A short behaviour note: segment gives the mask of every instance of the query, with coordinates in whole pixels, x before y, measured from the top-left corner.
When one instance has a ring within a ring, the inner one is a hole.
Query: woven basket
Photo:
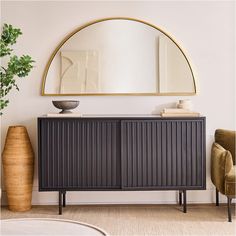
[[[23,126],[10,126],[8,130],[4,148],[2,156],[3,158],[4,182],[7,195],[8,202],[8,206],[9,210],[16,211],[28,211],[31,207],[32,191],[33,183],[34,161],[34,154],[26,128]]]

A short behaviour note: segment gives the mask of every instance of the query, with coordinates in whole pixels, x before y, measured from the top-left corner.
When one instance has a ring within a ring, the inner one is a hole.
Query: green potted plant
[[[10,47],[15,44],[17,39],[22,33],[20,29],[16,28],[9,24],[4,24],[1,35],[0,44],[0,56],[1,60],[0,75],[0,114],[2,114],[3,109],[8,105],[9,101],[6,97],[9,92],[10,92],[12,88],[19,90],[15,78],[15,76],[19,77],[23,77],[27,76],[33,67],[34,62],[30,56],[26,55],[18,56],[13,54],[13,49]],[[4,56],[4,65],[2,65],[3,60],[2,59]]]
[[[8,130],[4,148],[2,155],[2,159],[4,175],[4,183],[7,196],[9,209],[13,211],[25,211],[31,208],[34,162],[34,154],[26,128],[23,126],[10,126]],[[13,54],[13,49],[10,47],[15,44],[18,37],[22,34],[21,30],[13,27],[12,25],[4,24],[3,27],[0,40],[0,57],[5,59],[1,60],[0,75],[0,114],[2,114],[3,109],[8,105],[9,101],[6,97],[12,88],[19,90],[16,82],[15,77],[23,77],[27,76],[33,67],[34,60],[28,55],[17,56]]]

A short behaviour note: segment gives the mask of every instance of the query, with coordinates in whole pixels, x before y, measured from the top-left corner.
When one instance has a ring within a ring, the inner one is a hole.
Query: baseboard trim
[[[81,192],[67,192],[67,205],[109,205],[145,204],[176,204],[178,201],[178,191],[127,191],[123,192],[111,191],[106,192],[102,191],[85,191]],[[187,191],[187,203],[192,204],[200,204],[211,203],[211,204],[215,202],[215,191],[212,189],[208,189],[206,190],[197,190]],[[32,205],[58,205],[58,192],[38,192],[37,190],[33,190]],[[2,194],[2,200],[1,198],[2,205],[7,205],[6,193],[3,189]],[[226,203],[227,201],[226,197],[220,194],[220,203]]]

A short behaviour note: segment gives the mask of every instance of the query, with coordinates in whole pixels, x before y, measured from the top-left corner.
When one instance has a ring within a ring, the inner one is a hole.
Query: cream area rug
[[[85,222],[92,225],[97,226],[105,231],[110,236],[183,236],[236,236],[236,224],[235,213],[232,205],[232,223],[229,223],[227,217],[227,206],[222,204],[218,208],[214,204],[200,205],[195,205],[188,204],[187,213],[182,213],[182,207],[178,205],[89,205],[80,206],[78,205],[67,205],[63,210],[63,215],[58,215],[58,206],[33,206],[30,211],[22,213],[15,213],[10,211],[5,207],[2,208],[1,215],[2,219],[19,218],[27,217],[28,218],[46,218],[67,219],[80,222]]]
[[[67,220],[56,219],[44,218],[26,218],[22,219],[10,219],[1,221],[1,235],[3,236],[16,235],[14,236],[21,235],[26,235],[35,236],[33,235],[41,236],[39,235],[46,236],[58,235],[65,236],[73,235],[80,236],[103,236],[107,235],[105,232],[98,228],[89,224],[87,224],[75,221]]]

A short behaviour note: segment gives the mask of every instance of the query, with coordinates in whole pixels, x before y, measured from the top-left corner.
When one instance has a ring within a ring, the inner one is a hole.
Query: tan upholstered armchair
[[[235,142],[236,132],[234,131],[225,130],[221,129],[217,129],[215,132],[215,141],[212,146],[211,155],[211,179],[216,188],[216,206],[219,206],[219,192],[227,196],[228,208],[228,221],[231,222],[231,202],[232,198],[235,198],[236,171],[235,160]]]

